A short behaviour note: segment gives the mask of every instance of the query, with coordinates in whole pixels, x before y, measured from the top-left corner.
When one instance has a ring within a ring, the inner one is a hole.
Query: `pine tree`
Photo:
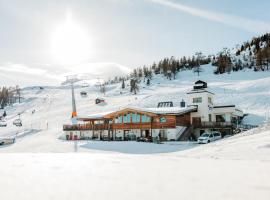
[[[137,94],[137,93],[139,90],[138,84],[138,80],[136,79],[130,79],[130,92],[136,94]]]
[[[123,78],[122,83],[122,89],[125,89],[125,82]]]
[[[100,85],[100,91],[104,96],[106,92],[106,87],[104,83]]]
[[[147,84],[149,87],[150,83],[150,79],[147,79]]]
[[[254,71],[263,70],[263,55],[261,50],[258,50],[256,54],[256,70]]]

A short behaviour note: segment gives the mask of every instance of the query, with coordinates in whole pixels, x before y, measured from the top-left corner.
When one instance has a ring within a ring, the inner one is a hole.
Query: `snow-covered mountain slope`
[[[78,114],[82,116],[99,112],[106,112],[116,110],[123,107],[130,106],[156,107],[158,102],[163,101],[173,101],[176,106],[181,100],[186,98],[186,94],[192,87],[195,81],[199,79],[209,82],[209,89],[216,93],[215,104],[235,104],[250,115],[245,119],[246,123],[255,124],[261,124],[265,121],[269,114],[270,104],[270,91],[269,87],[270,79],[270,72],[239,71],[230,74],[214,75],[212,66],[207,65],[203,67],[204,71],[199,77],[191,71],[183,71],[177,75],[176,80],[168,80],[160,75],[154,76],[150,86],[146,86],[146,82],[140,82],[140,92],[136,95],[132,95],[129,91],[128,82],[126,82],[127,87],[123,91],[120,84],[108,85],[105,97],[107,105],[99,106],[94,103],[94,99],[101,95],[96,87],[91,87],[83,88],[78,86],[75,90]],[[29,133],[32,133],[18,139],[17,143],[6,148],[1,148],[0,151],[17,152],[60,152],[73,151],[73,146],[70,144],[57,139],[62,133],[62,124],[70,123],[71,107],[71,92],[69,87],[46,87],[42,90],[37,87],[30,87],[22,91],[25,99],[22,104],[17,104],[12,107],[6,108],[8,125],[9,126],[0,128],[0,136],[5,136],[14,134],[27,129]],[[13,120],[17,118],[20,112],[23,123],[23,127],[16,127],[12,125]],[[88,97],[84,98],[79,95],[82,90],[88,92]]]
[[[95,199],[99,200],[112,199],[184,199],[188,200],[201,199],[213,200],[220,199],[229,200],[236,199],[251,200],[255,199],[268,200],[270,193],[270,156],[270,141],[269,126],[263,125],[256,129],[215,142],[205,145],[200,145],[188,142],[170,142],[162,144],[158,144],[131,142],[120,142],[84,141],[78,142],[58,140],[62,133],[62,124],[70,123],[71,105],[71,92],[69,87],[47,87],[43,89],[32,87],[23,90],[24,101],[6,109],[8,125],[6,128],[0,128],[0,136],[7,136],[19,132],[16,143],[8,146],[0,146],[0,152],[10,152],[14,154],[0,154],[0,178],[1,198],[6,199],[34,200],[61,199]],[[149,87],[144,82],[140,82],[140,91],[138,95],[131,95],[128,88],[121,90],[121,84],[109,85],[105,97],[107,104],[103,106],[94,105],[94,99],[100,95],[95,87],[84,88],[77,86],[75,90],[78,114],[84,115],[118,109],[125,106],[136,106],[151,107],[156,106],[159,101],[172,100],[176,106],[185,97],[185,93],[192,88],[194,81],[201,79],[207,81],[211,90],[216,93],[216,103],[235,104],[252,115],[246,119],[250,123],[263,123],[268,113],[270,101],[269,94],[270,72],[238,72],[216,76],[212,72],[213,68],[204,65],[204,71],[199,78],[189,70],[179,73],[176,80],[169,81],[160,76],[155,76]],[[17,128],[12,125],[12,121],[17,118],[19,112],[23,121],[23,127]],[[88,92],[88,97],[83,98],[79,95],[82,90]],[[65,154],[46,154],[49,152],[65,152]],[[78,152],[89,152],[73,154],[74,150]],[[18,154],[18,152],[29,152],[24,154]],[[40,152],[33,155],[32,152]]]
[[[128,67],[121,65],[117,63],[108,62],[104,63],[96,62],[98,63],[90,63],[80,64],[75,67],[71,66],[66,67],[62,66],[48,65],[35,64],[34,66],[31,66],[19,64],[5,63],[7,64],[0,64],[0,86],[11,86],[20,85],[21,87],[25,87],[35,85],[48,86],[53,86],[59,84],[64,81],[66,76],[73,74],[77,74],[79,78],[88,80],[100,78],[103,79],[107,79],[114,76],[123,76],[129,73],[131,71]]]
[[[195,148],[191,148],[187,150],[175,154],[180,155],[187,157],[200,158],[218,159],[241,160],[251,160],[270,161],[270,123],[268,123],[259,127],[237,135],[223,139],[205,146],[198,146]]]

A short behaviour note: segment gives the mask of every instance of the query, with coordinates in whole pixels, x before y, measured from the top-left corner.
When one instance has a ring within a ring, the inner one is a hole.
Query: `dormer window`
[[[195,97],[197,98],[193,98],[193,103],[202,103],[202,97]]]

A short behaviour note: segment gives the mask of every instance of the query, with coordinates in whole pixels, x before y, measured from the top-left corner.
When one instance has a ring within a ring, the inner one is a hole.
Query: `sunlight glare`
[[[90,55],[90,44],[89,37],[86,33],[79,25],[74,22],[70,16],[68,16],[65,23],[59,26],[52,32],[51,43],[51,48],[52,54],[56,62],[60,64],[77,64],[88,59]]]

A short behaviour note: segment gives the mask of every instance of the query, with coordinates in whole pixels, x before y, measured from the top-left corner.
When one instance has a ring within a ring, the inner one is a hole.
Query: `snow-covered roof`
[[[79,116],[78,118],[79,120],[90,119],[101,119],[105,117],[107,115],[115,111],[106,111],[108,112],[104,112],[91,114],[84,116]]]
[[[139,112],[146,112],[156,114],[165,114],[169,115],[172,114],[176,115],[183,114],[189,112],[196,111],[198,107],[194,106],[190,106],[188,107],[162,107],[148,108],[132,107],[128,107],[120,109],[116,111],[112,111],[97,113],[78,117],[79,120],[95,120],[102,119],[108,115],[117,112],[119,112],[130,109],[131,110],[135,110]]]
[[[143,108],[133,107],[129,108],[132,109],[144,112],[148,112],[156,114],[182,114],[188,112],[194,111],[198,109],[197,108],[196,106],[192,106],[188,107],[161,107],[147,108]]]

